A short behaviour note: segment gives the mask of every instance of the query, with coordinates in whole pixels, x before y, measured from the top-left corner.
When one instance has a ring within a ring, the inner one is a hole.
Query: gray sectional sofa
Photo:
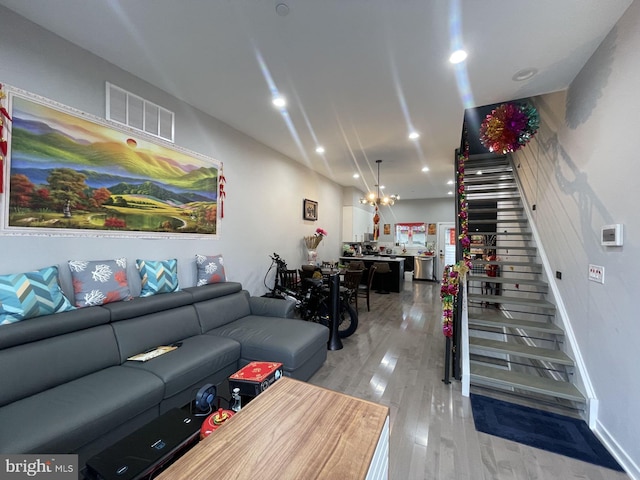
[[[284,374],[305,381],[326,361],[329,330],[321,325],[293,319],[293,303],[281,300],[250,296],[239,283],[227,282],[185,289],[181,291],[80,309],[32,319],[0,327],[0,453],[79,453],[81,466],[91,456],[168,410],[188,404],[201,386],[207,383],[220,384],[230,375],[251,361],[274,361],[283,363]],[[131,361],[127,358],[157,346],[178,343],[180,348],[143,363]]]

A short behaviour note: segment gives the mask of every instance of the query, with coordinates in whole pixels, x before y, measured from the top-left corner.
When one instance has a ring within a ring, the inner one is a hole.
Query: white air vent
[[[174,143],[174,113],[162,107],[107,82],[106,83],[106,119],[112,121],[163,139]]]

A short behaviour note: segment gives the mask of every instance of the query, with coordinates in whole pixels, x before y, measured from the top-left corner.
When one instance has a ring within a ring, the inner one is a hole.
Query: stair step
[[[515,235],[530,236],[531,236],[531,232],[526,231],[524,232],[471,232],[471,235],[496,235],[500,237],[506,236],[507,237],[511,237]]]
[[[519,191],[507,191],[495,193],[493,192],[469,192],[465,195],[468,202],[479,201],[493,201],[511,199],[519,199],[520,197]]]
[[[478,259],[471,260],[472,264],[476,266],[489,265],[508,266],[512,266],[541,267],[541,265],[537,263],[528,261],[526,262],[513,261],[499,260],[493,260],[491,261]]]
[[[533,321],[511,318],[495,313],[484,313],[476,315],[469,312],[469,325],[480,326],[488,326],[498,328],[502,327],[513,328],[521,328],[526,330],[547,333],[557,335],[564,335],[564,331],[556,325],[547,321]]]
[[[506,387],[511,387],[535,393],[556,397],[580,403],[585,403],[586,399],[582,394],[575,386],[568,382],[563,382],[543,377],[525,374],[517,372],[480,365],[472,364],[470,368],[470,376],[471,382],[480,385]]]
[[[477,248],[495,250],[512,250],[533,251],[537,251],[537,247],[533,246],[521,246],[491,245],[484,245],[474,244],[472,248]]]
[[[485,282],[489,281],[494,283],[509,284],[517,284],[537,286],[543,288],[548,288],[548,283],[544,281],[540,280],[532,279],[528,279],[520,277],[491,277],[479,275],[470,275],[466,278],[470,281],[481,281]]]
[[[464,181],[466,186],[472,185],[489,184],[494,184],[500,182],[514,182],[514,177],[511,171],[506,172],[504,171],[488,173],[483,170],[483,175],[466,175]]]
[[[556,309],[555,305],[548,301],[543,299],[537,299],[523,298],[504,295],[492,295],[470,294],[467,297],[469,301],[473,301],[491,303],[505,304],[525,306],[535,307],[544,310],[548,313],[554,313]]]
[[[514,212],[524,212],[524,207],[503,207],[487,208],[485,207],[473,208],[469,205],[468,212],[471,213],[483,213]]]
[[[527,224],[528,222],[527,218],[517,219],[501,219],[497,218],[489,219],[473,219],[469,218],[468,221],[469,225],[476,224],[498,224],[496,223],[505,224]]]
[[[573,360],[560,350],[536,347],[515,343],[470,336],[469,341],[470,350],[480,350],[487,351],[543,361],[546,361],[562,365],[573,366],[574,364]]]
[[[465,184],[465,190],[467,193],[490,192],[499,192],[511,190],[517,190],[517,185],[513,182],[501,182],[503,183],[489,184],[470,184],[472,185]]]

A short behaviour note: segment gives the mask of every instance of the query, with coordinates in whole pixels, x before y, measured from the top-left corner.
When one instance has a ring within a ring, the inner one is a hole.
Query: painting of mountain
[[[54,234],[65,234],[76,231],[95,230],[109,234],[133,234],[137,232],[151,232],[155,234],[196,234],[217,235],[217,210],[219,161],[171,145],[142,133],[135,133],[108,122],[27,94],[10,91],[9,104],[13,121],[9,142],[8,169],[8,199],[4,228],[27,231],[41,229]]]

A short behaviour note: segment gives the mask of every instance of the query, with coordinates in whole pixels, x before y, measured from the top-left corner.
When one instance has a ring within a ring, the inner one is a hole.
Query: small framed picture
[[[391,224],[384,224],[383,227],[383,231],[384,235],[390,235],[390,230],[391,232],[390,225]]]
[[[303,204],[303,220],[317,221],[318,217],[318,202],[308,199],[304,199]]]

